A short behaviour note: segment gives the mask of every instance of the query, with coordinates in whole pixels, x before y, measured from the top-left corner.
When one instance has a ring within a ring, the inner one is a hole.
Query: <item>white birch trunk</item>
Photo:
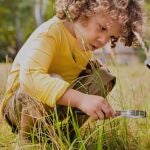
[[[46,10],[48,2],[48,0],[35,0],[34,12],[36,23],[37,27],[38,26],[43,23],[44,19],[44,17]]]

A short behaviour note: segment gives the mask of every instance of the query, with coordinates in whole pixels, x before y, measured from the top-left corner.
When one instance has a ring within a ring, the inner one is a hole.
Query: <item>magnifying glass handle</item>
[[[80,115],[87,115],[85,113],[77,109],[74,110],[75,114]]]
[[[138,110],[121,110],[123,111],[118,110],[117,112],[116,110],[115,117],[121,116],[127,118],[145,118],[147,115],[146,111]],[[73,112],[75,112],[75,114],[80,115],[87,115],[85,113],[77,109]]]
[[[85,115],[87,114],[77,109],[73,111],[76,113],[74,114],[81,115]],[[121,115],[121,111],[116,111],[115,117],[116,115],[116,117]]]

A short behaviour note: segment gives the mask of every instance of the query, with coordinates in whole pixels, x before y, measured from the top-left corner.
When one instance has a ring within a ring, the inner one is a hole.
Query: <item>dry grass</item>
[[[6,64],[0,63],[0,96],[2,96],[3,91],[4,92],[6,84],[8,74],[10,70],[11,65],[10,64]],[[1,100],[1,97],[0,98]]]
[[[112,71],[117,77],[117,84],[109,96],[108,99],[115,109],[135,109],[146,110],[148,113],[148,117],[145,119],[126,119],[120,118],[116,119],[106,122],[104,126],[105,130],[104,135],[104,141],[105,147],[113,147],[110,149],[138,149],[142,150],[143,149],[150,149],[150,135],[149,137],[150,131],[149,127],[150,123],[149,119],[150,101],[149,103],[150,97],[150,93],[149,95],[150,87],[150,70],[149,70],[142,64],[136,64],[138,65],[124,66],[117,65],[114,67],[110,67]],[[0,126],[1,126],[0,131],[0,149],[13,149],[12,146],[13,141],[14,143],[15,136],[16,135],[12,134],[10,129],[6,124],[4,121]],[[11,65],[8,65],[0,64],[0,75],[1,73],[0,82],[0,90],[3,91],[6,83],[7,76],[10,66]],[[100,125],[104,124],[101,121],[96,124],[98,129],[100,123]],[[95,129],[90,133],[94,136],[96,135],[94,135]],[[90,138],[88,139],[94,139],[92,138],[94,137]],[[98,142],[101,143],[102,141]]]

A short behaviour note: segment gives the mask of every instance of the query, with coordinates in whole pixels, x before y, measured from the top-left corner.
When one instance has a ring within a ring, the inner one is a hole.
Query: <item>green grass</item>
[[[103,149],[114,150],[146,150],[150,149],[150,128],[149,130],[150,123],[149,119],[150,101],[150,93],[149,95],[150,87],[150,71],[142,64],[135,64],[137,65],[124,66],[122,65],[110,66],[112,72],[116,75],[117,79],[117,83],[115,87],[108,97],[108,100],[115,110],[130,109],[135,109],[146,110],[148,114],[147,119],[130,119],[119,117],[108,120],[94,121],[91,119],[85,123],[81,130],[77,125],[72,117],[71,121],[73,124],[76,131],[76,138],[71,142],[68,136],[66,136],[62,133],[59,122],[59,119],[55,115],[55,130],[57,130],[58,136],[54,138],[54,142],[48,144],[48,139],[44,138],[44,144],[40,144],[40,145],[33,143],[29,145],[25,145],[22,149],[70,149],[68,150],[77,149],[87,149],[87,146],[91,150],[99,150]],[[0,149],[12,149],[18,144],[19,139],[16,135],[11,133],[11,130],[6,123],[2,121],[0,129]],[[8,72],[10,66],[2,64],[0,66],[1,82],[0,91],[3,91],[5,86]],[[67,123],[66,126],[66,130],[67,135],[70,133],[67,129]],[[1,97],[2,99],[3,92],[1,92]]]

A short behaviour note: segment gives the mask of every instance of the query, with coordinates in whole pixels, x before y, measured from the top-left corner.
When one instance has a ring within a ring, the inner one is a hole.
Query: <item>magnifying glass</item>
[[[116,116],[121,116],[127,118],[146,118],[147,114],[146,111],[138,110],[119,110],[121,111],[116,111],[116,115],[114,116],[118,117]]]
[[[117,111],[116,112],[115,117],[119,117],[120,116],[126,118],[146,118],[147,116],[147,115],[146,111],[138,110],[119,110]],[[80,115],[87,115],[85,113],[79,110],[75,110],[75,112],[74,110],[75,114]]]

